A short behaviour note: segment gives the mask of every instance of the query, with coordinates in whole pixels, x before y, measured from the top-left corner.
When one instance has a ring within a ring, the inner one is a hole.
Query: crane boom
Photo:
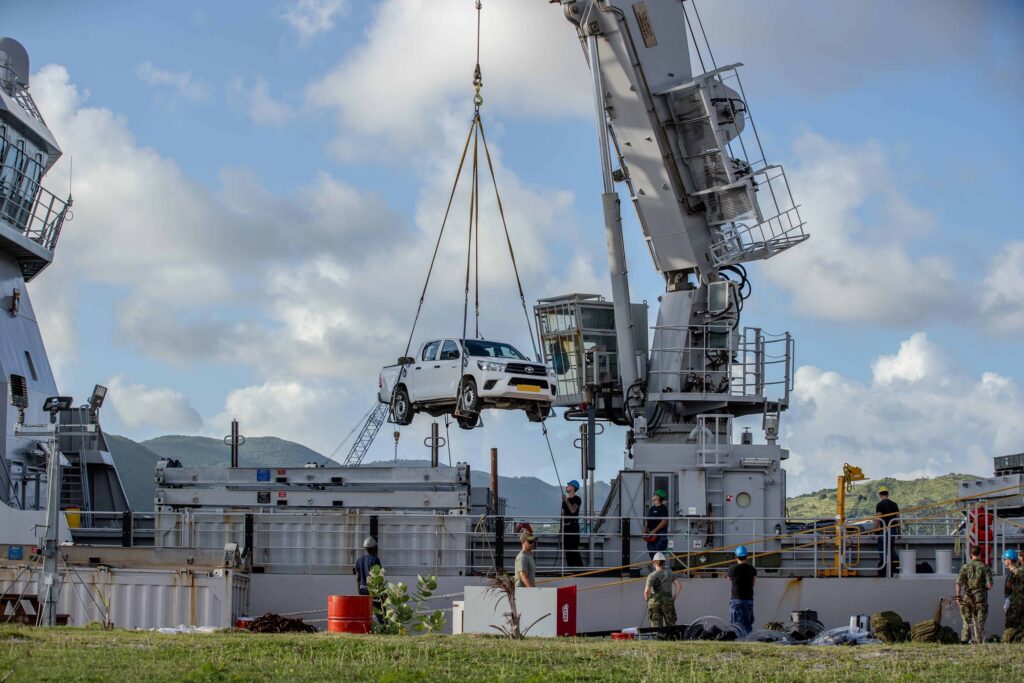
[[[757,366],[741,383],[744,396],[735,396],[735,378],[730,371],[731,360],[744,352],[739,320],[746,278],[743,262],[768,258],[808,238],[780,166],[766,162],[740,83],[737,64],[695,73],[691,63],[690,27],[686,0],[560,0],[566,17],[575,25],[590,63],[597,106],[604,186],[603,202],[615,312],[621,386],[626,410],[653,420],[654,402],[687,421],[714,403],[734,416],[763,410],[765,381]],[[634,339],[618,204],[610,180],[614,178],[625,182],[656,270],[666,282],[650,357],[634,372]],[[637,402],[628,400],[637,375],[646,375],[646,397]],[[610,143],[619,167],[612,170]]]
[[[344,467],[358,467],[361,463],[380,429],[386,420],[389,408],[389,404],[375,403],[365,420],[343,463]]]
[[[540,300],[536,311],[545,354],[555,368],[567,416],[581,414],[577,396],[584,396],[590,422],[598,415],[629,427],[627,468],[621,471],[610,507],[624,518],[644,515],[645,501],[656,489],[667,491],[670,515],[691,517],[675,548],[739,543],[780,528],[785,519],[785,450],[777,445],[780,412],[787,407],[793,378],[793,341],[788,333],[774,336],[740,324],[743,302],[751,293],[744,263],[769,258],[803,242],[808,236],[781,166],[766,161],[739,76],[739,64],[718,67],[709,50],[687,40],[705,32],[692,29],[698,14],[693,0],[558,0],[566,17],[575,27],[591,69],[601,158],[602,202],[613,296],[614,340],[611,344],[592,298],[576,294]],[[626,186],[655,269],[665,281],[647,358],[635,354],[649,340],[633,321],[619,199],[614,182]],[[733,418],[761,414],[765,443],[755,444],[749,431],[735,443]]]

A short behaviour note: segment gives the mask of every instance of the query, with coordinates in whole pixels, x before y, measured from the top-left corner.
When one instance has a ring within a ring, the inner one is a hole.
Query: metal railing
[[[770,335],[757,328],[744,327],[741,333],[724,325],[681,326],[663,325],[653,329],[685,334],[687,342],[679,346],[660,346],[652,349],[649,374],[659,380],[652,385],[671,388],[673,393],[710,394],[726,394],[736,397],[764,397],[769,390],[773,390],[781,404],[786,405],[793,387],[795,354],[793,338],[788,334]]]
[[[0,220],[6,221],[17,231],[49,251],[54,251],[64,222],[69,218],[69,210],[72,204],[70,197],[65,201],[59,198],[36,181],[27,171],[28,164],[17,165],[5,163],[0,166]]]
[[[527,523],[539,538],[534,553],[539,575],[548,577],[636,575],[647,566],[654,551],[644,540],[642,518],[579,517],[578,558],[573,556],[572,537],[562,533],[560,517],[520,517],[440,515],[386,511],[292,512],[210,512],[191,511],[140,513],[82,513],[74,536],[89,538],[89,545],[106,546],[142,545],[170,549],[223,550],[226,543],[237,543],[251,565],[266,571],[303,574],[348,573],[362,552],[362,539],[371,534],[379,540],[381,561],[394,574],[480,575],[502,570],[511,573],[519,547],[518,532]],[[877,517],[853,518],[840,530],[831,519],[670,517],[665,550],[677,570],[690,575],[723,572],[732,562],[732,549],[741,544],[751,549],[753,565],[781,576],[871,576],[890,571],[900,548],[953,548],[961,534],[962,516],[941,515],[903,520],[898,528],[877,529]],[[996,523],[990,547],[993,558],[1006,549],[1024,544],[1024,526],[1007,522]],[[959,559],[965,560],[967,543],[962,543]],[[1003,572],[1000,563],[994,562],[997,575]]]
[[[8,65],[0,65],[0,86],[34,119],[45,126],[45,122],[34,102],[29,92],[27,87],[22,84],[16,71]]]

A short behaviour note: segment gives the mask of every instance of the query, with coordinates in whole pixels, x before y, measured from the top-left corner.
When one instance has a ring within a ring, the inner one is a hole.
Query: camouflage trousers
[[[1024,630],[1024,601],[1012,601],[1005,615],[1005,623],[1007,629],[1012,628]]]
[[[655,627],[672,626],[676,625],[677,617],[674,601],[667,599],[652,598],[648,600],[648,618],[651,626]]]
[[[976,643],[983,643],[988,609],[987,602],[983,597],[973,601],[965,599],[960,607],[960,612],[963,622],[961,633],[961,640]]]

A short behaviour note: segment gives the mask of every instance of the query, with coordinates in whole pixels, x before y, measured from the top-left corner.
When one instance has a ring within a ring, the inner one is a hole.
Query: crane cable
[[[480,337],[479,322],[479,171],[480,165],[479,148],[481,143],[490,176],[521,303],[535,359],[540,359],[540,353],[528,309],[508,226],[480,111],[483,99],[480,93],[483,84],[480,64],[481,2],[477,0],[475,5],[477,12],[476,61],[473,78],[474,92],[474,112],[470,128],[465,141],[438,236],[435,245],[403,356],[408,356],[426,296],[454,199],[468,155],[471,141],[473,145],[472,174],[470,196],[470,214],[468,235],[466,275],[464,293],[463,343],[468,331],[469,282],[472,270],[475,274],[474,292],[475,302],[475,334]]]

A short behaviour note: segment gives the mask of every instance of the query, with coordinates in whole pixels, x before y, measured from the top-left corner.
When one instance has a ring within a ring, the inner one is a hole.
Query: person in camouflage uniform
[[[981,560],[982,549],[975,545],[970,552],[971,560],[961,568],[956,581],[956,597],[963,623],[960,640],[983,644],[988,605],[988,592],[993,586],[993,577],[991,568]]]
[[[1006,599],[1005,628],[1024,630],[1024,567],[1021,563],[1019,553],[1013,549],[1007,549],[1003,555],[1004,565],[1007,571],[1004,590]]]
[[[653,556],[654,571],[648,575],[643,595],[647,602],[648,610],[648,618],[652,627],[675,626],[677,618],[675,604],[679,586],[675,576],[672,571],[665,566],[666,562],[665,554],[658,552]]]

